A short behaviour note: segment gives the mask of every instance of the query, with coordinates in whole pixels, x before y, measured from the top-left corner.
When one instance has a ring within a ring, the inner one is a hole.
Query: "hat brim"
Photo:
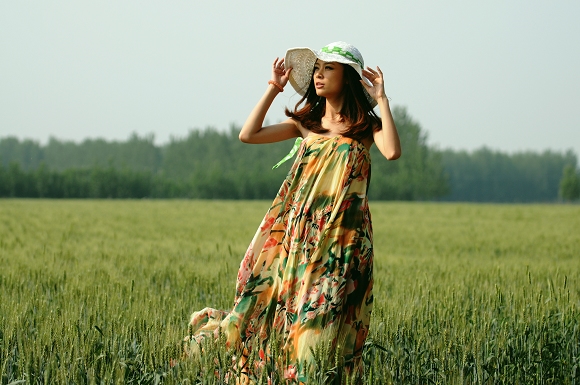
[[[286,68],[292,68],[289,77],[289,82],[299,95],[304,96],[307,91],[311,81],[313,73],[314,65],[317,59],[327,62],[338,62],[353,67],[362,79],[368,84],[368,80],[362,75],[362,69],[359,64],[353,62],[342,56],[330,53],[315,51],[306,47],[291,48],[287,50],[284,63]],[[368,93],[363,86],[363,90],[367,99],[373,108],[378,104]]]

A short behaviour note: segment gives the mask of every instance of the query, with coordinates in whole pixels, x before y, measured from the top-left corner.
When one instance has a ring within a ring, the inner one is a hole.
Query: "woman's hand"
[[[289,77],[290,72],[292,68],[285,69],[284,64],[284,58],[280,59],[276,58],[273,64],[272,73],[272,80],[279,84],[283,87],[287,84]]]
[[[371,85],[368,85],[365,81],[361,79],[361,83],[371,97],[377,101],[382,98],[386,96],[384,88],[384,83],[383,74],[380,68],[377,66],[375,71],[370,67],[362,70],[363,76],[370,81]]]

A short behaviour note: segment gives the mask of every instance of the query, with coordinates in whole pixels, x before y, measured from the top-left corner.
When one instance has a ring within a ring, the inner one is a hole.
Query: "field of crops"
[[[204,307],[229,308],[233,298],[237,266],[270,202],[258,201],[122,201],[0,200],[0,384],[220,384],[232,369],[230,353],[218,344],[208,347],[200,360],[182,359],[180,342],[185,336],[190,313]],[[580,205],[498,205],[376,202],[371,204],[375,238],[375,303],[371,334],[365,352],[365,384],[580,384]],[[329,353],[320,363],[311,384],[321,384],[334,367]],[[267,383],[263,375],[256,382]]]

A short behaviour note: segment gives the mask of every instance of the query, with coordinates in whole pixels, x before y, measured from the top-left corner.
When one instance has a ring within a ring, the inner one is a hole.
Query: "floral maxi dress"
[[[193,314],[190,323],[190,336],[197,342],[210,335],[216,335],[219,330],[226,335],[228,346],[247,349],[255,339],[264,344],[274,332],[280,340],[282,352],[301,380],[306,380],[312,358],[312,350],[319,344],[330,344],[332,357],[342,357],[346,367],[357,372],[362,371],[361,354],[368,332],[373,301],[372,288],[373,249],[371,220],[368,206],[367,191],[370,178],[370,154],[364,145],[357,140],[340,136],[328,137],[311,133],[302,143],[295,161],[247,250],[239,268],[233,309],[229,312],[207,308]]]

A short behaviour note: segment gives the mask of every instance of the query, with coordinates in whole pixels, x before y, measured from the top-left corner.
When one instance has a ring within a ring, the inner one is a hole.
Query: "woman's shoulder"
[[[306,138],[311,132],[310,130],[303,126],[301,122],[295,119],[291,118],[287,120],[289,120],[293,122],[300,133],[302,137],[302,138]]]

